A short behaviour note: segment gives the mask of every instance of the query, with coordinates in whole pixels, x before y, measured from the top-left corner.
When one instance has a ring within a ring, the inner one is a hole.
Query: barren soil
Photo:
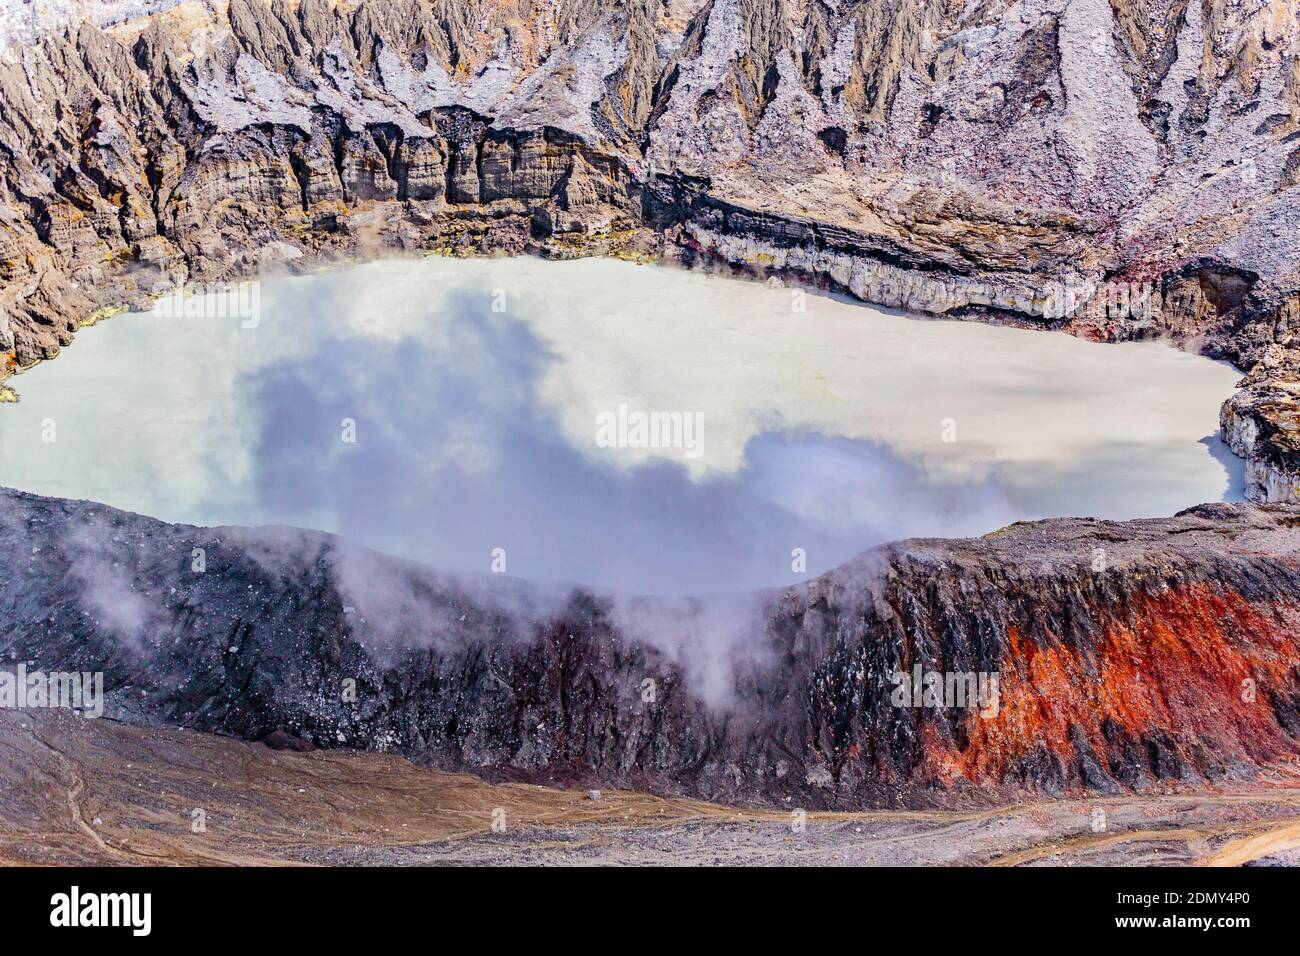
[[[1282,863],[1300,860],[1300,775],[1194,795],[1165,794],[1044,802],[965,812],[810,813],[801,832],[792,813],[753,811],[624,791],[605,791],[598,795],[526,785],[489,785],[472,776],[430,772],[392,755],[350,752],[277,752],[261,744],[175,729],[148,729],[50,711],[0,712],[0,864],[273,864],[820,865],[1239,865],[1251,861]],[[505,832],[492,832],[493,814],[504,809]],[[205,830],[194,833],[194,810],[203,809]],[[1105,815],[1105,829],[1095,828],[1099,808]]]

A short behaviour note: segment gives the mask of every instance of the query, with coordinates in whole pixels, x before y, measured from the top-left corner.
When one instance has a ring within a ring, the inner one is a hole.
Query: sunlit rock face
[[[923,0],[712,0],[535,3],[512,0],[137,2],[85,3],[68,0],[9,11],[0,29],[11,42],[1,61],[0,348],[6,371],[52,356],[97,309],[138,304],[160,288],[396,248],[670,256],[724,261],[761,276],[774,268],[894,307],[1061,325],[1090,338],[1166,337],[1257,371],[1245,395],[1287,460],[1254,464],[1253,497],[1294,497],[1295,437],[1292,346],[1299,252],[1297,20],[1287,0],[1256,4],[1052,0],[955,5]],[[1092,308],[1116,285],[1160,292],[1156,309]]]
[[[975,541],[905,541],[866,554],[807,584],[741,597],[691,599],[633,598],[585,589],[547,589],[492,574],[453,576],[365,551],[329,536],[291,529],[200,528],[165,524],[98,505],[2,492],[0,503],[0,662],[50,669],[105,671],[108,717],[137,722],[159,720],[261,740],[279,730],[319,746],[399,751],[427,764],[486,776],[576,786],[623,786],[785,808],[932,805],[1120,792],[1191,792],[1216,784],[1284,780],[1300,746],[1300,539],[1294,506],[1203,505],[1174,518],[1120,523],[1073,519],[1024,524]]]
[[[1116,518],[1172,513],[1193,503],[1241,496],[1241,464],[1213,434],[1215,410],[1239,377],[1230,367],[1155,343],[1093,344],[1064,334],[910,317],[832,297],[670,269],[597,259],[552,263],[534,259],[464,260],[430,257],[262,282],[226,297],[172,297],[84,332],[76,349],[23,375],[23,400],[0,414],[0,481],[25,490],[93,500],[174,521],[208,524],[289,524],[342,533],[359,543],[449,569],[484,571],[499,548],[511,575],[603,585],[639,593],[699,593],[788,584],[829,569],[874,544],[911,535],[977,535],[1025,518],[1077,514]]]

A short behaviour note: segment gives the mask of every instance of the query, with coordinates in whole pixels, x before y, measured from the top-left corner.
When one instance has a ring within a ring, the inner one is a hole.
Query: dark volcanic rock
[[[914,540],[879,548],[805,585],[756,595],[746,602],[634,600],[577,589],[556,595],[504,578],[457,580],[308,531],[174,526],[97,505],[0,491],[0,665],[105,671],[111,713],[132,721],[163,721],[255,739],[301,739],[319,746],[398,750],[440,768],[472,770],[491,778],[630,786],[744,802],[835,807],[998,799],[1028,792],[1063,794],[1255,774],[1300,752],[1300,510],[1286,506],[1204,505],[1171,518],[1119,523],[1077,519],[1020,524],[977,540]],[[998,693],[973,705],[895,706],[893,673],[917,670],[998,677]]]
[[[318,748],[311,742],[295,736],[281,729],[277,729],[265,737],[262,742],[272,749],[277,750],[286,750],[298,752],[311,752]]]

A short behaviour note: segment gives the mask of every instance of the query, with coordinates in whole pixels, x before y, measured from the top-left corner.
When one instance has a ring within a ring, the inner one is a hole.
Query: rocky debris
[[[141,305],[176,284],[240,279],[267,267],[305,269],[336,260],[401,252],[615,254],[722,262],[765,279],[776,272],[903,308],[1046,326],[1105,340],[1160,337],[1238,362],[1253,377],[1224,418],[1226,436],[1250,457],[1252,497],[1297,501],[1293,329],[1300,272],[1300,29],[1286,0],[1243,6],[1113,0],[1007,0],[955,7],[928,0],[703,0],[525,3],[514,0],[302,0],[59,2],[19,7],[1,21],[0,114],[0,377],[57,354],[84,321],[109,308]],[[1270,437],[1257,446],[1240,420]]]
[[[318,748],[311,742],[293,735],[282,729],[277,729],[268,734],[262,741],[265,745],[274,750],[301,752],[311,752]]]
[[[1203,505],[1171,518],[1121,522],[1069,519],[1022,523],[976,540],[912,540],[879,548],[805,585],[754,595],[742,605],[638,599],[577,589],[556,594],[501,577],[455,579],[309,531],[179,527],[96,505],[0,491],[0,666],[105,672],[106,715],[134,722],[164,722],[256,740],[297,738],[319,747],[398,751],[433,767],[584,789],[626,787],[762,805],[842,808],[977,802],[1039,794],[1143,792],[1250,778],[1295,758],[1300,739],[1300,512],[1290,506]],[[736,640],[691,623],[734,618]],[[192,571],[195,547],[206,552],[205,571]]]

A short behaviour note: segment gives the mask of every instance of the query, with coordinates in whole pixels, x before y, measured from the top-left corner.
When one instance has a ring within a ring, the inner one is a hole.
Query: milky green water
[[[0,408],[0,483],[43,494],[92,499],[172,521],[241,524],[287,523],[340,532],[377,548],[455,569],[486,571],[502,555],[509,573],[652,591],[692,592],[788,583],[833,566],[880,541],[912,535],[977,535],[1018,519],[1054,515],[1161,516],[1195,503],[1240,496],[1241,466],[1214,436],[1218,408],[1239,377],[1230,367],[1155,344],[1098,345],[1059,334],[909,317],[827,297],[619,261],[430,260],[378,262],[328,274],[262,281],[243,295],[167,301],[152,313],[122,315],[80,333],[73,348],[13,381],[23,401]],[[675,413],[682,427],[643,445],[633,424],[651,413]]]

